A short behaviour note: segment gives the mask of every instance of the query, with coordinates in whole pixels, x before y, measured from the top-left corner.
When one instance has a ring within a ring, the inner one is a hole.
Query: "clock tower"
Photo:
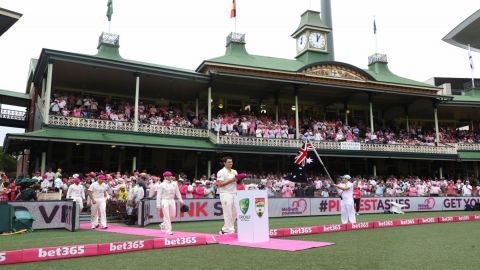
[[[329,48],[329,44],[333,44],[327,39],[331,38],[331,28],[324,24],[321,19],[319,11],[306,10],[301,16],[301,21],[298,27],[292,36],[296,41],[296,51],[297,53],[296,58],[306,63],[311,63],[323,61],[333,61],[333,55],[329,52],[334,48]]]

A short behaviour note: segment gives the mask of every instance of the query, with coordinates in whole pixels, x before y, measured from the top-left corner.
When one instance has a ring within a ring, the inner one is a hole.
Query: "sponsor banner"
[[[472,215],[471,218],[471,220],[478,220],[476,221],[480,220],[480,215]]]
[[[341,142],[340,145],[340,149],[343,150],[361,150],[361,144],[357,142]]]
[[[330,224],[328,225],[316,226],[315,229],[317,232],[318,233],[325,233],[336,232],[345,231],[347,228],[346,224]]]
[[[302,216],[310,216],[310,198],[269,198],[269,217],[281,217]]]
[[[101,255],[128,252],[134,251],[143,250],[153,249],[153,239],[148,239],[144,240],[129,241],[121,242],[116,242],[103,244],[99,244],[98,247],[98,254]]]
[[[438,223],[438,217],[427,217],[423,218],[417,218],[418,224],[431,224]]]
[[[98,244],[87,244],[85,245],[66,246],[26,249],[23,250],[23,262],[30,262],[52,260],[70,258],[82,257],[89,256],[94,256],[98,255]]]
[[[289,236],[304,235],[313,234],[318,232],[315,230],[315,227],[309,226],[307,227],[303,227],[287,228],[283,229],[282,233],[284,234],[281,236]]]
[[[21,263],[23,260],[23,250],[17,250],[13,251],[10,251],[0,252],[0,265],[9,264]]]
[[[189,199],[184,201],[189,207],[189,211],[184,213],[179,211],[180,207],[179,203],[177,201],[177,215],[176,220],[181,221],[213,220],[218,220],[223,219],[223,213],[221,203],[219,199]],[[163,221],[163,213],[156,209],[156,200],[151,199],[147,199],[142,201],[141,208],[142,208],[139,215],[139,224],[143,224],[145,226],[151,223],[159,223]]]
[[[189,246],[206,245],[207,243],[206,238],[204,237],[193,236],[187,237],[170,237],[153,239],[154,243],[153,248],[156,249],[167,248],[176,247]]]
[[[477,203],[480,204],[480,197],[444,197],[443,200],[443,206],[442,210],[464,210],[467,204],[473,206],[475,206]]]
[[[372,222],[374,223],[374,228],[381,228],[390,227],[394,227],[395,225],[393,220],[387,220],[383,221],[376,221]]]
[[[8,204],[12,205],[15,210],[25,210],[31,213],[34,220],[33,225],[33,229],[42,229],[65,228],[71,231],[78,229],[79,223],[74,221],[79,220],[79,212],[74,210],[74,201],[33,201],[29,202],[8,202]]]
[[[374,222],[357,222],[359,223],[347,224],[346,229],[347,230],[356,230],[369,229],[373,229],[374,227]]]
[[[418,222],[417,218],[412,218],[408,219],[394,220],[393,219],[394,226],[402,226],[417,225],[418,223]]]
[[[287,230],[282,228],[278,228],[276,229],[270,229],[269,232],[269,236],[273,238],[277,237],[281,237],[284,236],[284,230]]]
[[[366,197],[361,199],[360,206],[360,213],[381,213],[391,210],[393,201],[394,202],[405,206],[401,209],[405,212],[434,211],[457,210],[463,210],[467,204],[474,205],[478,202],[480,205],[480,197]],[[328,215],[335,215],[340,214],[340,198],[268,198],[267,206],[269,217],[313,216]],[[189,199],[185,201],[190,208],[188,212],[182,213],[178,210],[180,206],[177,204],[177,221],[218,220],[224,219],[221,204],[219,199]],[[151,223],[158,223],[162,222],[162,214],[156,208],[156,201],[148,199],[143,201],[139,216],[139,224],[147,225]],[[50,210],[44,209],[45,216],[49,217],[54,212],[49,212]],[[260,211],[255,202],[251,202],[256,206],[256,211]]]
[[[438,220],[439,224],[440,223],[455,222],[455,218],[452,216],[448,216],[450,217],[439,217]]]
[[[464,215],[466,216],[454,216],[454,221],[457,222],[469,221],[471,220],[469,215]]]

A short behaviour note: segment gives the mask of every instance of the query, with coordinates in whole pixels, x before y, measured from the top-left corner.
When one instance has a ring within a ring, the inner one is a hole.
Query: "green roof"
[[[192,138],[184,138],[168,136],[142,134],[131,132],[121,132],[79,129],[75,128],[65,128],[45,127],[41,129],[31,132],[20,134],[7,134],[4,144],[7,146],[11,139],[24,140],[55,141],[78,143],[97,143],[110,145],[139,146],[157,147],[158,148],[181,149],[210,150],[214,149],[214,145],[206,139]]]
[[[306,63],[296,60],[264,56],[252,55],[247,52],[245,48],[244,44],[239,43],[231,42],[227,47],[225,55],[207,60],[207,62],[211,62],[215,63],[249,67],[254,68],[258,68],[274,70],[286,71],[290,71],[292,72],[297,71],[304,66]]]
[[[389,70],[387,63],[381,62],[377,62],[370,65],[365,71],[371,75],[376,81],[388,83],[392,83],[406,85],[425,87],[432,88],[439,88],[429,84],[417,81],[402,77],[396,75]]]
[[[295,31],[292,35],[294,37],[302,30],[306,28],[312,28],[316,29],[320,28],[324,29],[329,30],[330,28],[324,24],[320,17],[320,12],[316,11],[308,10],[301,15],[301,20],[299,25]]]
[[[15,91],[4,90],[0,89],[0,97],[7,97],[19,99],[29,100],[31,99],[29,95],[27,94]]]

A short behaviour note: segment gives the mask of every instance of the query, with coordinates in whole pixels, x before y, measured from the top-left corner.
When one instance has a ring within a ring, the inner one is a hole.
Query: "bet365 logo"
[[[241,211],[244,215],[248,212],[250,201],[248,198],[244,198],[239,201],[239,206]]]

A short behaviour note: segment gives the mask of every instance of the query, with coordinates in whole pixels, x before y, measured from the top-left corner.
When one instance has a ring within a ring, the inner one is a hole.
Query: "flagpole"
[[[329,180],[330,178],[333,182],[334,180],[329,173],[321,158],[316,150],[316,149],[313,145],[312,143],[312,146],[313,150],[316,155],[322,166],[329,178]],[[310,143],[310,141],[307,137],[307,143]]]
[[[378,39],[376,30],[376,26],[375,15],[374,18],[374,28],[375,44],[375,53],[378,53]]]
[[[111,33],[111,21],[109,21],[109,31],[107,32]]]
[[[471,48],[469,43],[468,46],[469,61],[471,72],[472,88],[472,89],[475,88],[474,77],[474,72],[473,59],[471,53]]]

